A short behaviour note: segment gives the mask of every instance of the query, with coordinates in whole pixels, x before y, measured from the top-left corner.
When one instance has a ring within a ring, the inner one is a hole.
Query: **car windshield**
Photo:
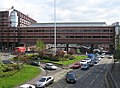
[[[67,76],[69,78],[75,78],[75,75],[72,73],[68,73]]]
[[[74,65],[79,65],[79,63],[75,63]]]
[[[53,66],[53,64],[45,64],[48,66]]]
[[[55,66],[52,64],[48,65],[51,66]]]
[[[46,78],[42,78],[38,81],[41,82],[45,82]]]
[[[84,59],[87,60],[91,60],[88,58]]]
[[[87,62],[85,61],[81,60],[83,61],[80,62]]]

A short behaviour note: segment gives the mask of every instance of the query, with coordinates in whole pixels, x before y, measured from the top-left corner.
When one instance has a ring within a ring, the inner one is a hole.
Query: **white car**
[[[91,65],[91,61],[93,61],[89,58],[85,58],[84,60],[87,61],[88,65]]]
[[[20,88],[37,88],[33,85],[29,84],[24,84],[19,87]]]
[[[106,55],[101,55],[101,58],[104,58],[105,56]]]
[[[88,69],[89,67],[89,66],[86,60],[82,60],[80,61],[81,69]]]
[[[42,76],[35,84],[36,87],[45,87],[50,84],[54,81],[54,78],[51,76]]]
[[[109,59],[113,59],[113,55],[109,55],[108,57]]]
[[[46,63],[45,68],[47,69],[56,70],[57,68],[58,67],[51,63]]]
[[[100,61],[101,60],[101,56],[97,56],[96,59],[98,59]]]

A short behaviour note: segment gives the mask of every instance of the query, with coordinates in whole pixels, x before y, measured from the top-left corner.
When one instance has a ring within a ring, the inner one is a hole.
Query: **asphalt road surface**
[[[78,69],[73,70],[75,73],[77,77],[78,78],[76,83],[74,84],[68,84],[65,79],[65,77],[64,77],[58,81],[56,81],[52,84],[47,87],[48,88],[105,88],[105,83],[104,79],[105,77],[105,73],[111,64],[112,63],[112,59],[103,58],[99,63],[94,66],[89,68],[88,70],[84,70]]]

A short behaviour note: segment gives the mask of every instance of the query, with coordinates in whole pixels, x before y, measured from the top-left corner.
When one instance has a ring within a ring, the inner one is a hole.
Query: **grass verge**
[[[75,56],[75,59],[71,60],[63,61],[58,61],[46,60],[41,60],[41,63],[43,61],[44,62],[48,62],[52,63],[59,64],[66,66],[72,64],[81,60],[87,57],[88,56]]]
[[[26,65],[22,68],[24,69],[22,69],[12,76],[3,78],[0,78],[0,88],[12,88],[25,82],[35,77],[39,74],[40,74],[41,70],[38,68],[33,66],[27,65]]]

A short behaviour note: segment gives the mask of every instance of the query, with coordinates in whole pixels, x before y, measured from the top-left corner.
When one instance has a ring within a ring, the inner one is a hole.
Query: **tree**
[[[64,50],[58,50],[56,53],[57,56],[60,57],[64,57],[65,53]]]
[[[38,52],[38,53],[40,57],[41,55],[42,59],[45,54],[45,48],[46,48],[45,44],[42,40],[38,40],[36,43],[36,49]]]
[[[76,54],[76,50],[72,48],[71,48],[69,52],[67,53],[71,55]]]

